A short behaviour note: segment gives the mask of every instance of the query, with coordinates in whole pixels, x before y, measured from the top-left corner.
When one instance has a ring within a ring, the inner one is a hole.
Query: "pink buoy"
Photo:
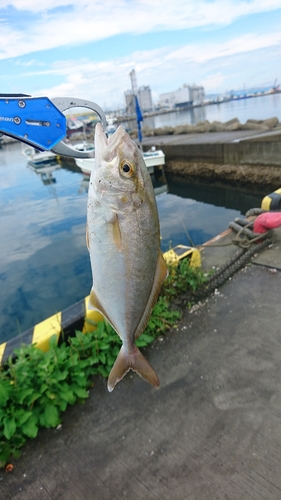
[[[255,219],[253,227],[253,232],[256,233],[260,233],[260,234],[264,233],[270,229],[281,227],[281,212],[266,212],[261,214]]]

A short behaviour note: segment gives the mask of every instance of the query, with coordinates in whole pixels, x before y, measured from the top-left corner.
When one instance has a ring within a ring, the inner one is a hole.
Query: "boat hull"
[[[151,152],[147,152],[143,154],[145,163],[147,167],[150,174],[154,174],[154,168],[163,166],[165,163],[165,155],[162,150],[159,150]],[[76,164],[81,170],[84,175],[90,176],[93,168],[95,164],[95,158],[83,159],[75,159]]]
[[[28,158],[28,163],[38,166],[48,164],[52,162],[56,161],[57,155],[51,151],[46,151],[38,152],[31,146],[30,146],[23,144],[22,147],[22,154]]]

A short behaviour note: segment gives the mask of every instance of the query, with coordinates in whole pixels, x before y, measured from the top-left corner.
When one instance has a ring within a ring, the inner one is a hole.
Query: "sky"
[[[0,93],[24,93],[35,96],[61,97],[65,96],[91,100],[99,104],[104,110],[125,108],[124,92],[131,88],[129,73],[134,68],[136,72],[138,86],[150,86],[155,105],[161,93],[173,91],[187,84],[203,85],[207,94],[220,94],[233,89],[249,88],[254,86],[273,85],[276,80],[281,84],[281,0],[75,0],[0,0]]]

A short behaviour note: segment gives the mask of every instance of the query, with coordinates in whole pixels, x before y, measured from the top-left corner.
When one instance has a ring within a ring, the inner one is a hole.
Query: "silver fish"
[[[90,255],[93,283],[89,301],[90,307],[102,313],[116,331],[122,340],[123,344],[108,379],[108,391],[112,391],[117,383],[131,369],[155,387],[160,385],[158,376],[134,343],[144,330],[149,319],[151,311],[158,297],[161,286],[168,274],[167,267],[160,250],[160,237],[158,213],[152,183],[140,150],[121,126],[108,139],[104,133],[101,125],[97,123],[95,133],[95,165],[91,174],[88,196],[87,219],[87,243]]]

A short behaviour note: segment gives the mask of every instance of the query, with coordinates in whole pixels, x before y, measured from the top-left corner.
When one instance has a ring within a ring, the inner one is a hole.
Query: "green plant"
[[[57,426],[61,420],[61,413],[66,410],[67,406],[78,401],[83,402],[88,396],[88,389],[93,385],[92,380],[93,375],[99,375],[107,377],[119,352],[121,340],[108,322],[99,322],[95,331],[88,333],[76,332],[76,336],[70,339],[67,345],[64,341],[59,347],[55,336],[51,338],[49,351],[45,353],[37,349],[35,345],[23,346],[15,351],[16,359],[10,358],[5,366],[0,369],[0,466],[4,466],[12,455],[17,456],[20,449],[27,439],[36,437],[40,427],[51,428]],[[170,311],[168,303],[162,296],[154,307],[146,329],[136,342],[139,347],[145,347],[153,341],[155,337],[171,327],[181,315],[176,311]]]
[[[68,343],[64,342],[57,346],[56,335],[50,339],[50,347],[48,352],[44,353],[33,345],[23,346],[15,351],[16,357],[10,357],[5,366],[0,367],[0,467],[5,465],[12,455],[17,456],[21,447],[28,438],[35,438],[40,428],[49,428],[56,427],[61,421],[61,413],[77,401],[82,402],[88,397],[88,390],[93,384],[92,380],[94,375],[108,376],[120,349],[121,340],[108,322],[104,321],[97,324],[96,331],[85,333],[77,331],[75,337],[69,338]],[[179,266],[170,268],[170,274],[164,284],[161,295],[153,309],[146,329],[136,342],[138,347],[144,347],[151,343],[159,335],[163,333],[178,321],[181,313],[169,309],[169,302],[177,295],[189,289],[195,290],[208,279],[199,268],[191,268],[187,259],[180,262]]]
[[[177,296],[189,290],[195,291],[203,284],[207,282],[208,278],[204,272],[200,268],[196,267],[190,267],[188,259],[182,259],[177,267],[173,266],[169,266],[169,275],[163,285],[161,294],[169,301],[170,301]]]
[[[43,353],[33,345],[23,347],[15,351],[16,360],[10,358],[7,364],[0,372],[0,465],[5,464],[11,454],[16,455],[18,450],[28,437],[36,437],[39,427],[56,427],[60,422],[60,413],[65,410],[68,404],[72,404],[77,400],[84,400],[87,396],[88,378],[93,373],[92,366],[92,359],[81,359],[79,351],[75,350],[70,346],[63,344],[59,348],[56,344],[56,336],[50,339],[50,349],[47,353]]]

